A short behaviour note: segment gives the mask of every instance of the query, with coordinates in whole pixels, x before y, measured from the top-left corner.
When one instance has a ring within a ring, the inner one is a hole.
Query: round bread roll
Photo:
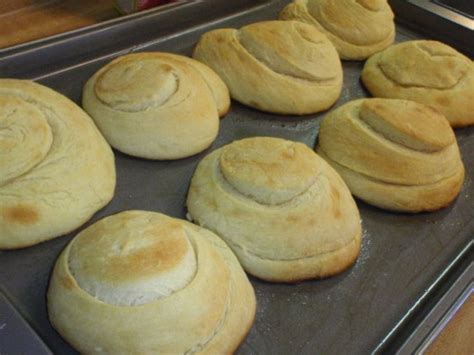
[[[395,35],[394,15],[386,0],[295,0],[283,9],[279,16],[283,20],[298,20],[315,26],[328,37],[334,45],[342,59],[353,60],[363,60],[375,53],[384,49],[393,43]]]
[[[97,211],[107,204],[113,197],[116,182],[114,156],[112,151],[90,118],[77,106],[67,98],[48,88],[30,81],[7,79],[0,79],[0,249],[9,249],[25,247],[65,234],[81,226]]]
[[[230,106],[230,99],[227,87],[217,75],[205,65],[187,57],[166,53],[154,53],[131,54],[120,57],[103,67],[88,80],[83,91],[83,107],[92,117],[110,144],[121,152],[134,156],[150,159],[177,159],[187,157],[200,152],[210,146],[217,136],[219,127],[219,117],[226,114]]]
[[[354,263],[360,251],[361,237],[361,225],[358,209],[347,187],[335,171],[309,148],[303,144],[276,138],[258,137],[236,141],[215,151],[203,159],[198,166],[192,179],[187,200],[189,216],[200,225],[213,231],[225,240],[235,253],[246,271],[260,278],[270,281],[293,282],[313,278],[327,277],[342,272]]]
[[[391,46],[385,50],[372,56],[366,63],[363,69],[361,79],[371,94],[376,97],[405,99],[415,101],[433,107],[442,113],[448,120],[452,127],[460,127],[474,124],[474,65],[471,60],[447,45],[435,41],[419,40],[405,42]]]
[[[318,112],[329,108],[339,97],[342,86],[342,68],[340,60],[334,47],[328,39],[313,26],[294,21],[269,21],[251,24],[240,29],[217,29],[204,34],[199,41],[194,51],[193,57],[214,69],[228,86],[232,97],[243,104],[265,111],[281,114],[306,114]]]
[[[448,122],[443,115],[427,106],[410,101],[390,99],[363,99],[350,102],[329,113],[322,122],[320,128],[317,152],[333,166],[341,175],[353,194],[370,204],[389,210],[408,212],[430,211],[444,207],[451,203],[459,193],[464,179],[464,168],[454,133]]]
[[[231,353],[236,349],[251,327],[255,316],[256,302],[253,289],[237,260],[228,247],[219,238],[209,231],[182,220],[172,218],[159,213],[142,211],[127,211],[103,219],[78,234],[65,249],[57,260],[51,279],[47,296],[48,312],[51,323],[64,338],[76,349],[82,353],[131,354],[189,354],[193,353],[214,354]]]

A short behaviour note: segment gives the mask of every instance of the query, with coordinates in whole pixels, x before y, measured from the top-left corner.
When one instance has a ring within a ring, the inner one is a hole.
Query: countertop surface
[[[120,16],[114,5],[113,0],[8,0],[2,0],[0,3],[0,48],[4,48],[61,33],[102,22]]]

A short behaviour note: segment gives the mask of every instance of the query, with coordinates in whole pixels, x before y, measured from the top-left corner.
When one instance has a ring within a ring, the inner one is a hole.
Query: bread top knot
[[[335,80],[341,73],[338,54],[328,39],[314,27],[295,21],[288,22],[278,21],[266,21],[249,25],[242,28],[236,33],[241,44],[248,52],[275,72],[305,80],[321,82]]]
[[[18,97],[4,95],[0,95],[0,187],[15,178],[24,174],[29,171],[42,161],[48,153],[52,144],[53,136],[51,128],[43,114],[37,107]]]
[[[433,184],[457,173],[463,167],[455,137],[449,123],[443,115],[427,106],[406,100],[386,99],[363,99],[349,102],[328,114],[321,124],[319,138],[319,149],[332,160],[345,167],[365,176],[391,184],[404,185],[420,185]]]
[[[234,142],[224,148],[220,160],[220,168],[225,179],[239,192],[263,204],[273,205],[287,202],[308,189],[315,181],[320,171],[320,167],[316,156],[313,151],[303,144],[276,138],[262,137],[258,139],[245,139]]]
[[[457,85],[473,66],[472,62],[452,48],[442,43],[435,41],[419,40],[421,41],[410,41],[391,46],[382,52],[378,65],[387,78],[402,86],[413,87],[418,87],[438,89],[449,89]]]
[[[321,26],[329,32],[349,43],[359,45],[370,45],[382,41],[391,36],[393,29],[393,25],[390,26],[386,24],[393,24],[393,14],[387,2],[383,0],[307,0],[307,10],[309,14],[319,22]]]
[[[101,220],[84,231],[73,242],[70,250],[68,263],[71,272],[81,289],[93,296],[108,304],[132,306],[145,304],[169,295],[187,286],[193,278],[196,272],[196,258],[193,247],[186,234],[183,224],[178,221],[160,214],[146,213],[135,211],[129,211]]]
[[[210,69],[204,65],[190,58],[174,54],[157,52],[130,54],[117,58],[102,68],[89,80],[93,85],[93,91],[102,104],[106,105],[115,110],[133,113],[155,109],[172,109],[176,106],[182,105],[184,101],[188,99],[198,107],[195,103],[197,95],[210,107],[217,107],[218,115],[222,116],[229,110],[230,100],[227,88],[220,78]]]
[[[132,60],[133,57],[121,61],[115,62],[99,75],[95,84],[95,92],[98,98],[106,104],[120,110],[133,112],[147,109],[156,106],[160,106],[168,100],[176,91],[179,85],[178,75],[174,72],[173,67],[156,59],[151,59],[139,61]]]
[[[360,107],[359,118],[374,130],[390,140],[405,147],[421,151],[434,152],[444,149],[455,142],[455,137],[449,123],[443,115],[437,111],[429,107],[410,101],[398,100],[372,99],[363,101]]]

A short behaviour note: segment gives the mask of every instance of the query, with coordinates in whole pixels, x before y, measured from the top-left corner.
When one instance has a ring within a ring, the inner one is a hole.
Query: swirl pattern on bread
[[[447,45],[436,41],[418,40],[396,44],[373,56],[367,61],[363,69],[361,77],[363,83],[372,95],[376,97],[405,99],[415,101],[433,107],[443,113],[453,127],[460,127],[474,124],[474,64],[471,60]]]
[[[435,210],[446,206],[453,201],[460,191],[464,177],[464,170],[455,136],[449,123],[443,115],[429,107],[412,101],[389,99],[363,99],[350,102],[338,108],[326,116],[321,123],[317,151],[325,159],[340,173],[354,195],[371,204],[385,209],[408,212],[415,212]]]
[[[336,51],[328,39],[313,26],[294,21],[266,21],[245,26],[240,29],[217,29],[204,34],[200,39],[193,53],[193,57],[214,69],[228,86],[232,97],[243,104],[265,111],[281,114],[307,114],[321,111],[330,107],[339,97],[342,85],[342,67]]]
[[[394,15],[386,0],[295,0],[282,10],[279,16],[281,20],[298,20],[315,26],[329,38],[336,48],[341,58],[351,60],[363,60],[375,53],[384,49],[393,43],[395,35]]]
[[[361,227],[359,213],[350,192],[335,171],[309,148],[303,144],[276,138],[256,137],[236,141],[213,152],[202,160],[194,173],[187,198],[187,205],[190,217],[198,224],[211,230],[224,239],[234,251],[246,271],[264,280],[289,282],[330,276],[341,272],[353,264],[359,253],[361,238]]]
[[[252,287],[237,260],[225,243],[209,231],[182,220],[172,218],[155,212],[137,211],[126,211],[103,219],[78,234],[60,255],[54,269],[48,293],[48,311],[51,322],[61,335],[82,353],[140,354],[163,353],[230,353],[234,351],[246,335],[254,320],[256,303]]]
[[[79,227],[112,199],[115,187],[115,165],[112,151],[91,120],[83,111],[67,98],[48,88],[29,81],[6,79],[0,79],[0,248],[5,249],[25,247],[65,234]]]
[[[219,127],[219,116],[225,115],[230,106],[230,98],[227,88],[220,78],[208,67],[190,58],[173,54],[156,52],[131,54],[120,57],[103,67],[88,80],[83,91],[83,107],[91,115],[106,138],[113,147],[127,154],[148,159],[178,159],[193,155],[207,148],[217,136]]]

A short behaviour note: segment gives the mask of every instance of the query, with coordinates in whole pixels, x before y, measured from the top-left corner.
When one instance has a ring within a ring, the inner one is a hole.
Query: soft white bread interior
[[[217,29],[204,34],[200,39],[192,56],[215,70],[228,86],[232,97],[242,103],[261,110],[281,114],[309,114],[327,109],[338,99],[342,86],[342,68],[337,52],[329,40],[313,26],[294,21],[266,21],[245,26],[240,29]]]
[[[213,152],[200,162],[192,179],[187,199],[187,205],[190,217],[198,224],[211,230],[224,239],[234,251],[246,271],[260,278],[271,281],[293,282],[305,279],[327,277],[341,272],[353,264],[358,256],[361,242],[361,224],[358,209],[347,187],[335,171],[306,145],[277,138],[256,137],[236,141]]]
[[[106,138],[113,147],[130,155],[151,159],[179,159],[195,154],[207,148],[216,138],[219,127],[219,117],[226,114],[230,106],[230,99],[227,87],[217,75],[205,65],[190,58],[174,54],[154,52],[131,54],[117,58],[102,68],[89,79],[83,90],[83,107],[91,115]]]
[[[452,127],[460,127],[474,124],[474,62],[454,49],[442,43],[436,41],[418,40],[404,42],[391,46],[383,51],[370,57],[363,69],[361,77],[363,83],[373,96],[385,98],[395,98],[415,101],[432,107],[441,112],[448,120]]]
[[[8,79],[0,79],[0,249],[6,249],[26,247],[67,233],[79,227],[112,199],[116,183],[114,156],[112,151],[88,115],[66,97],[44,86],[28,81]]]
[[[334,45],[342,59],[353,60],[363,60],[375,53],[384,49],[393,43],[395,36],[394,14],[386,0],[295,0],[282,10],[278,18],[284,20],[296,20],[313,25],[326,35]]]
[[[135,354],[181,354],[196,353],[211,354],[232,353],[244,338],[253,323],[256,304],[253,289],[235,256],[222,240],[209,231],[182,220],[172,218],[155,212],[137,211],[126,211],[103,219],[78,234],[65,249],[57,260],[52,276],[48,292],[48,312],[52,324],[69,343],[82,353]]]
[[[350,102],[329,113],[322,121],[318,140],[317,152],[331,164],[342,176],[353,194],[369,203],[385,209],[410,212],[435,210],[449,205],[459,193],[464,179],[464,168],[454,133],[445,117],[434,109],[411,101],[390,99],[363,99]]]

